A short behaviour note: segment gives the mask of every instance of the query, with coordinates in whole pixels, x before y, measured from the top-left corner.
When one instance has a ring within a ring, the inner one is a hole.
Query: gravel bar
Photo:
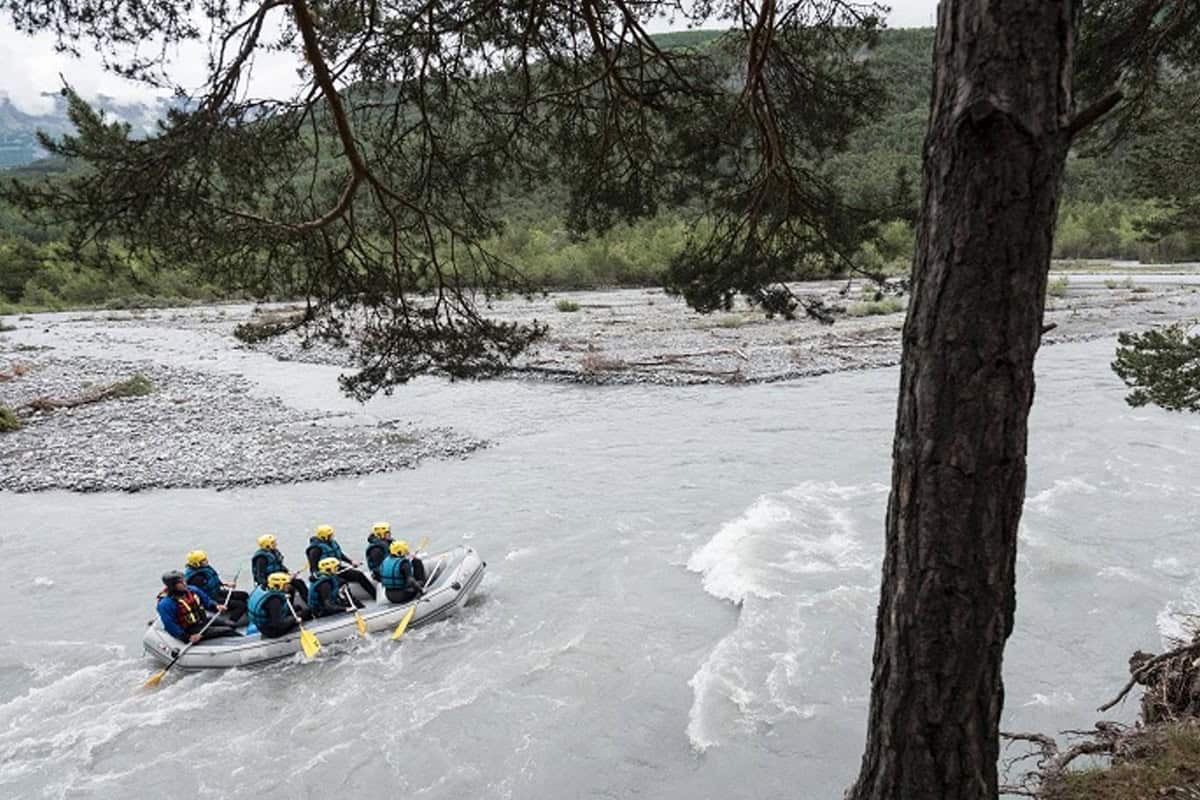
[[[23,428],[0,436],[0,489],[21,492],[61,489],[83,492],[194,487],[224,488],[286,482],[309,481],[410,468],[428,458],[460,458],[487,444],[445,428],[421,429],[393,421],[370,425],[348,423],[344,415],[303,411],[288,407],[277,398],[252,397],[248,379],[167,367],[149,362],[132,362],[56,355],[52,350],[0,355],[0,370],[16,362],[27,372],[0,383],[0,403],[16,409],[37,398],[71,399],[94,388],[142,374],[156,387],[150,395],[121,398],[39,413],[22,413]]]

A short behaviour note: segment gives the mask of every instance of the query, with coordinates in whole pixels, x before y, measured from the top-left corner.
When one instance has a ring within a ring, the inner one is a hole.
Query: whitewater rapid
[[[883,369],[766,387],[612,388],[419,381],[357,411],[379,417],[401,413],[422,425],[448,425],[496,443],[481,453],[409,472],[288,486],[111,494],[0,494],[0,550],[12,565],[0,614],[0,796],[19,798],[229,797],[271,793],[294,797],[394,793],[428,798],[837,797],[854,776],[864,735],[897,373]],[[1194,546],[1200,515],[1200,426],[1194,418],[1126,406],[1109,368],[1111,341],[1049,348],[1039,356],[1039,386],[1030,428],[1029,488],[1020,535],[1017,620],[1005,660],[1007,728],[1050,731],[1091,726],[1096,708],[1124,684],[1126,658],[1134,649],[1155,650],[1200,598],[1200,560]],[[490,564],[479,594],[459,618],[411,632],[399,647],[382,636],[327,648],[322,656],[221,673],[172,675],[156,693],[138,690],[152,669],[137,649],[162,573],[199,545],[226,575],[247,562],[258,532],[278,532],[285,554],[296,560],[312,525],[329,521],[356,551],[371,523],[382,517],[410,539],[471,543]],[[335,369],[261,361],[241,352],[219,367],[248,377],[264,392],[288,391],[308,408],[345,408],[330,386]],[[146,342],[132,340],[120,357],[168,357],[198,345],[180,338],[156,356]],[[1129,719],[1136,705],[1128,702],[1114,716]]]

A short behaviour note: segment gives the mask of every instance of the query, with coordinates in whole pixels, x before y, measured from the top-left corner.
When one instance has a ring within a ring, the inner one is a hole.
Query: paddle
[[[316,635],[310,631],[304,629],[300,618],[293,607],[289,599],[285,595],[284,600],[290,612],[298,624],[300,632],[300,643],[303,651],[308,659],[312,659],[320,652],[321,644]]]
[[[159,685],[169,669],[174,666],[185,653],[195,644],[203,639],[198,639],[194,642],[190,642],[182,648],[166,667],[153,675],[143,684],[143,688],[153,688]],[[227,591],[224,605],[227,605],[240,575],[240,568]],[[199,631],[200,637],[217,620],[215,613]]]
[[[429,543],[429,537],[425,536],[420,539],[414,552],[414,554],[419,554],[425,551]]]
[[[394,641],[399,640],[404,634],[415,613],[416,607],[415,601],[402,618],[390,638]]]
[[[366,637],[368,633],[366,624],[357,607],[349,587],[345,585],[341,587],[344,591],[344,595],[354,613],[356,626],[361,637]]]

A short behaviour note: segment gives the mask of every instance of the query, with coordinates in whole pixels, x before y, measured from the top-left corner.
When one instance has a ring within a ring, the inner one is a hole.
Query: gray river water
[[[414,471],[322,483],[228,491],[182,490],[97,495],[0,493],[0,546],[6,574],[0,608],[0,796],[74,798],[399,796],[429,798],[837,798],[855,774],[863,736],[898,371],[880,370],[768,386],[595,388],[508,382],[451,384],[425,379],[369,404],[361,413],[395,415],[491,438],[496,445],[463,461],[429,463]],[[1116,692],[1133,648],[1159,649],[1173,609],[1195,606],[1200,577],[1200,418],[1127,408],[1108,366],[1114,343],[1105,341],[1043,349],[1031,433],[1029,490],[1021,537],[1017,626],[1006,655],[1006,728],[1053,730],[1091,726],[1094,708]],[[290,560],[298,562],[308,528],[328,521],[355,550],[378,517],[412,540],[427,534],[436,545],[469,542],[490,564],[478,597],[455,620],[411,632],[399,646],[383,637],[326,648],[320,657],[221,673],[172,675],[154,693],[137,690],[152,670],[138,644],[163,572],[200,546],[227,577],[247,562],[257,533],[275,530]],[[204,368],[242,372],[297,405],[351,410],[331,383],[336,370],[229,352],[204,358]],[[199,364],[187,336],[146,330],[160,358]],[[1133,716],[1133,702],[1107,718]]]

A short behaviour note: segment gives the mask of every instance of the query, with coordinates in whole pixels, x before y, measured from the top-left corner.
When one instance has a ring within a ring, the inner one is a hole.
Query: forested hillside
[[[930,92],[932,28],[883,31],[877,46],[862,55],[886,86],[890,98],[874,121],[853,134],[848,150],[832,157],[831,165],[850,206],[890,209],[870,240],[852,259],[864,272],[898,274],[907,271],[914,240],[912,224],[919,200],[921,152]],[[575,288],[661,282],[666,265],[683,248],[687,231],[697,220],[689,208],[664,208],[651,218],[585,236],[574,234],[566,219],[567,195],[560,186],[513,186],[501,195],[499,214],[506,222],[504,232],[486,244],[500,257],[521,268],[535,283],[549,287]],[[118,254],[106,267],[81,266],[63,242],[66,232],[54,226],[36,227],[7,206],[0,205],[0,312],[17,307],[60,307],[74,305],[131,305],[215,299],[229,293],[205,281],[184,263],[168,271],[151,269]],[[1055,251],[1059,258],[1103,258],[1154,261],[1200,260],[1200,234],[1189,232],[1153,198],[1153,187],[1138,175],[1139,140],[1135,138],[1116,152],[1098,155],[1076,154],[1069,165]],[[52,118],[37,118],[4,112],[1,144],[15,142],[27,148],[33,123],[40,119],[53,135],[65,129]],[[695,31],[660,35],[662,47],[707,47],[720,32]],[[5,177],[49,174],[74,168],[59,161],[48,160],[0,173]],[[1141,137],[1161,148],[1163,133],[1152,132]]]

